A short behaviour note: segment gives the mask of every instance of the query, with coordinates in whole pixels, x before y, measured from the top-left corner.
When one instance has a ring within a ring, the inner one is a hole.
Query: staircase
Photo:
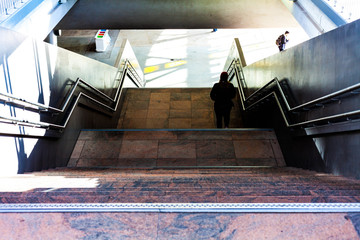
[[[270,129],[242,129],[238,104],[232,112],[231,129],[214,129],[215,121],[209,96],[210,89],[127,89],[118,129],[92,130],[82,130],[67,167],[8,177],[1,177],[0,201],[11,206],[26,208],[28,203],[37,203],[27,212],[0,213],[0,231],[4,239],[198,239],[358,239],[359,214],[355,213],[331,213],[311,211],[297,212],[293,210],[286,213],[272,212],[264,214],[260,207],[284,205],[288,207],[320,203],[358,203],[360,199],[360,180],[286,167],[275,133]],[[258,207],[253,209],[235,210],[247,204]],[[62,203],[69,208],[61,211]],[[46,208],[47,204],[54,204],[52,208]],[[36,206],[43,210],[35,211]]]

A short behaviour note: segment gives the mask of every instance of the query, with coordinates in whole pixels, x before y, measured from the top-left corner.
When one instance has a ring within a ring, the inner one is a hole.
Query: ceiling
[[[275,28],[298,27],[298,23],[280,0],[100,0],[79,0],[57,26],[58,29],[99,29],[103,28],[112,29],[193,29],[216,28]]]

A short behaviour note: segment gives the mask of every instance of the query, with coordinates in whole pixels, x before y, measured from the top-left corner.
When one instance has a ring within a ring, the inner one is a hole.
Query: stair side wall
[[[358,83],[360,74],[360,69],[357,65],[360,61],[360,19],[291,48],[250,65],[243,69],[248,86],[255,90],[276,77],[282,82],[286,82],[290,87],[297,104],[301,104],[342,89]],[[360,123],[355,121],[339,126],[337,130],[340,133],[323,135],[305,140],[294,138],[289,131],[284,128],[284,122],[280,116],[276,117],[278,109],[274,111],[264,111],[265,115],[259,114],[254,118],[260,119],[265,116],[269,119],[273,118],[273,127],[279,127],[277,132],[282,149],[289,165],[324,171],[347,176],[360,178],[360,163],[358,159],[360,152]],[[307,118],[311,119],[324,115],[331,115],[358,109],[360,102],[358,95],[354,96],[315,111],[310,111]],[[271,121],[266,123],[261,123],[255,127],[262,127],[271,125]],[[334,130],[335,126],[331,125],[328,132]]]

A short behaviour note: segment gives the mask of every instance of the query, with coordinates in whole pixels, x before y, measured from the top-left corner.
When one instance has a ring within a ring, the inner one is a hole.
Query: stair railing
[[[142,80],[128,60],[125,60],[123,64],[119,68],[114,80],[119,82],[114,98],[112,98],[107,95],[80,78],[77,79],[66,99],[61,109],[37,103],[30,102],[26,100],[7,94],[0,93],[0,101],[4,104],[22,108],[25,110],[33,111],[41,113],[46,113],[57,114],[64,113],[67,108],[70,104],[71,100],[75,94],[75,90],[79,88],[80,84],[87,87],[95,94],[106,100],[112,102],[109,104],[105,104],[101,102],[81,91],[76,98],[66,118],[61,125],[47,122],[39,122],[11,117],[0,116],[0,122],[3,123],[18,125],[29,127],[51,129],[62,130],[66,127],[77,104],[82,97],[86,98],[105,109],[113,112],[117,111],[124,81],[127,75],[137,87],[142,87]],[[114,107],[110,106],[114,104],[116,105]]]
[[[229,76],[235,76],[237,80],[241,103],[243,111],[247,111],[270,98],[274,98],[278,106],[287,127],[305,127],[311,125],[328,124],[332,121],[340,119],[345,119],[345,121],[351,120],[350,117],[360,114],[360,110],[356,110],[338,114],[331,115],[310,120],[294,123],[292,123],[287,116],[289,113],[293,113],[301,111],[307,111],[315,107],[320,107],[327,103],[337,101],[341,98],[346,97],[346,95],[350,93],[351,95],[360,93],[360,83],[348,87],[324,96],[318,98],[297,106],[291,107],[283,90],[279,80],[275,78],[247,97],[244,94],[246,87],[244,84],[244,76],[242,72],[242,66],[239,59],[234,59],[228,69]],[[251,104],[248,103],[250,99],[254,98],[269,91],[265,89],[274,84],[276,85],[270,93]],[[285,109],[281,103],[281,100],[285,104]]]

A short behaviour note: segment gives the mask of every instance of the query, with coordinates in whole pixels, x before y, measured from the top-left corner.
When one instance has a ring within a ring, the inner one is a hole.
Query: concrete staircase
[[[286,167],[274,132],[270,129],[214,129],[215,123],[208,89],[127,89],[118,129],[94,130],[82,130],[67,167],[20,175],[0,178],[0,202],[8,204],[96,204],[175,204],[204,204],[252,204],[343,203],[358,203],[360,199],[360,180]],[[358,230],[360,215],[356,213],[291,213],[221,212],[150,212],[146,210],[131,212],[102,211],[88,212],[0,213],[0,231],[4,239],[275,239],[359,239]],[[240,111],[237,104],[232,113],[231,127],[241,127]]]

